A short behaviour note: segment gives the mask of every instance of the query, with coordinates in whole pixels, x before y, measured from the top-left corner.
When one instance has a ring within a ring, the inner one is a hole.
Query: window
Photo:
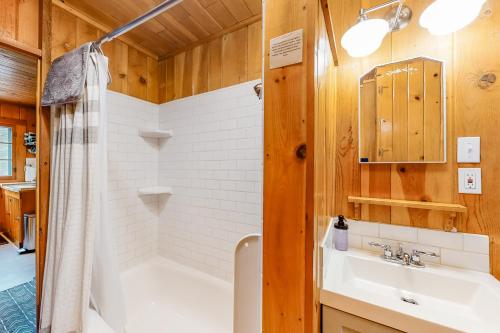
[[[14,171],[15,171],[13,162],[14,158],[13,154],[14,146],[13,142],[14,134],[13,127],[7,126],[0,126],[0,178],[14,178]]]

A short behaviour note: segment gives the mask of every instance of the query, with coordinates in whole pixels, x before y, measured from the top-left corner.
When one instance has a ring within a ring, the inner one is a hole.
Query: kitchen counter
[[[9,183],[1,184],[0,187],[5,190],[18,193],[28,191],[32,191],[36,190],[36,183],[30,183],[24,182],[22,183]]]

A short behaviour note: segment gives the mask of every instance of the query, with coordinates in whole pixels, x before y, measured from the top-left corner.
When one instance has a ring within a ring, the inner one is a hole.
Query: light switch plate
[[[480,137],[459,137],[457,140],[457,163],[480,163]]]
[[[458,179],[459,185],[459,193],[472,194],[482,194],[481,170],[481,168],[459,168],[458,171],[459,181]]]

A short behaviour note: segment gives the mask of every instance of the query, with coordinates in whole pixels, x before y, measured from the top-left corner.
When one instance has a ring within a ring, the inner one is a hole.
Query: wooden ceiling
[[[10,49],[0,48],[0,101],[16,103],[28,105],[35,105],[36,101],[37,64],[37,59],[31,56],[9,50]]]
[[[261,0],[184,0],[183,2],[130,32],[126,34],[132,41],[160,57],[165,57],[176,53],[242,26],[252,23],[260,19],[262,10]],[[161,0],[64,0],[65,4],[103,24],[114,28],[118,27],[141,15],[163,1]]]

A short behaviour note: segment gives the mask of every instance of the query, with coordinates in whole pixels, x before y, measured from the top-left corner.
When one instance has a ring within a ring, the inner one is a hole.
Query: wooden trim
[[[111,32],[113,28],[99,22],[76,9],[66,4],[60,0],[52,0],[52,4],[68,12],[82,20],[103,31],[106,33]],[[159,56],[155,53],[148,49],[136,43],[131,39],[125,36],[121,36],[117,38],[132,47],[156,60],[159,60]]]
[[[42,48],[42,59],[38,61],[36,120],[36,142],[37,152],[36,156],[37,160],[36,218],[37,229],[36,244],[37,314],[37,325],[39,325],[40,311],[45,263],[48,221],[50,179],[50,149],[51,145],[50,132],[50,108],[41,108],[41,94],[43,82],[51,66],[52,10],[51,0],[40,0],[41,19],[40,22],[40,41]]]
[[[0,45],[4,46],[15,51],[19,51],[27,54],[36,56],[37,57],[41,57],[42,53],[42,51],[41,50],[23,43],[15,40],[6,38],[0,37]]]
[[[463,213],[467,212],[467,207],[459,204],[440,203],[434,202],[413,201],[407,200],[390,199],[378,198],[362,197],[348,196],[348,202],[358,204],[363,204],[376,205],[398,207],[413,208],[429,210],[434,210],[452,212]]]
[[[333,59],[335,66],[339,66],[338,55],[336,40],[333,25],[333,21],[332,16],[330,12],[328,4],[328,0],[320,0],[320,2],[322,9],[323,14],[325,21],[326,29],[329,41]]]
[[[236,31],[246,26],[248,26],[262,19],[262,14],[257,14],[243,21],[242,21],[237,24],[223,30],[206,38],[197,41],[173,52],[171,52],[164,56],[160,57],[160,60],[165,60],[165,59],[187,51],[192,49],[198,46],[212,41],[232,32]]]
[[[17,179],[17,174],[18,170],[17,165],[17,148],[18,140],[16,127],[17,123],[10,122],[10,118],[3,121],[2,121],[0,117],[0,127],[8,127],[12,129],[12,143],[11,141],[12,149],[12,159],[11,157],[12,165],[12,175],[10,176],[0,176],[0,182],[12,181],[16,181]]]

